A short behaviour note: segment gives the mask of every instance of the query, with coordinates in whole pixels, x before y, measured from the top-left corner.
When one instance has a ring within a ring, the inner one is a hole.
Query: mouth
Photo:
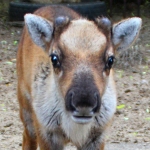
[[[84,114],[84,115],[76,112],[74,114],[73,112],[72,119],[73,121],[80,124],[86,124],[91,122],[93,118],[93,113],[87,114],[88,115]]]
[[[91,122],[93,117],[91,116],[85,116],[73,115],[72,118],[73,121],[80,124],[86,124]]]

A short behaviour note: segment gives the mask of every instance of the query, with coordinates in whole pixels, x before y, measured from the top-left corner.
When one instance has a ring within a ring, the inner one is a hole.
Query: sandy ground
[[[116,81],[118,92],[118,108],[114,118],[114,120],[110,130],[107,136],[108,145],[106,146],[106,150],[146,150],[150,149],[150,87],[149,89],[150,81],[150,40],[149,36],[150,34],[149,23],[148,18],[144,18],[144,22],[141,34],[138,40],[138,44],[140,45],[138,50],[141,55],[142,59],[132,61],[133,67],[127,65],[127,69],[123,69],[123,67],[115,67],[115,73]],[[21,34],[22,28],[6,27],[1,26],[0,29],[0,150],[21,150],[22,140],[22,133],[23,129],[22,124],[19,118],[18,104],[16,96],[16,55],[18,43]],[[146,55],[143,59],[142,54]],[[140,64],[141,60],[145,63]],[[73,150],[74,148],[69,148],[67,149]]]

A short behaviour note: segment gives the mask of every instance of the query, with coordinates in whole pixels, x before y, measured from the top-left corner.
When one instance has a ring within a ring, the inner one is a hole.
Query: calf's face
[[[98,113],[99,113],[101,104],[101,98],[105,90],[107,78],[106,71],[108,71],[106,68],[108,56],[108,51],[112,51],[109,57],[113,57],[114,53],[113,54],[111,43],[108,42],[106,36],[98,27],[95,23],[84,20],[78,20],[70,22],[70,23],[65,31],[60,35],[56,49],[59,49],[60,53],[62,57],[61,64],[61,69],[60,71],[62,74],[59,81],[60,87],[64,97],[66,110],[71,113],[71,117],[75,122],[80,123],[86,123],[92,120],[93,116]],[[108,25],[110,27],[110,21]]]
[[[133,18],[125,20],[116,24],[112,26],[110,21],[106,18],[98,18],[95,22],[84,19],[73,20],[71,21],[66,17],[60,17],[56,19],[54,23],[44,19],[44,18],[34,15],[29,14],[25,16],[25,21],[29,31],[31,37],[35,44],[39,46],[44,49],[48,52],[48,56],[50,56],[52,69],[50,72],[55,79],[57,86],[57,91],[62,98],[60,103],[63,103],[65,113],[69,114],[74,122],[83,124],[91,122],[94,117],[100,113],[101,105],[105,91],[108,86],[108,82],[110,74],[110,71],[112,67],[116,50],[123,50],[129,47],[133,42],[136,38],[139,32],[141,25],[141,18]],[[45,49],[47,43],[50,43],[48,49]]]

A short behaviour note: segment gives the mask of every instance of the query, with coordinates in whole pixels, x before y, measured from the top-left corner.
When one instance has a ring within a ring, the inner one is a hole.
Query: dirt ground
[[[123,58],[118,58],[117,64],[125,64],[124,66],[120,65],[116,65],[115,69],[115,73],[118,95],[118,105],[117,109],[112,126],[106,137],[108,142],[108,146],[107,149],[112,150],[139,150],[146,150],[150,149],[150,87],[149,89],[150,81],[150,22],[149,18],[144,17],[143,20],[143,25],[141,33],[133,50],[133,53],[130,55],[130,59],[128,59],[128,54],[125,58],[123,54],[119,56]],[[21,150],[22,140],[22,133],[23,129],[22,124],[19,118],[19,109],[17,100],[16,95],[16,84],[17,80],[16,73],[16,55],[18,43],[21,35],[22,28],[13,27],[9,26],[3,26],[1,23],[0,28],[0,150]],[[129,146],[127,149],[127,145]]]

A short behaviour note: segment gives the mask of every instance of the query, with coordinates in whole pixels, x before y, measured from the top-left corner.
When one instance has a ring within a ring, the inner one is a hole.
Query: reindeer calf
[[[78,150],[104,150],[104,135],[108,126],[111,121],[116,109],[116,93],[112,67],[114,60],[115,52],[127,49],[134,41],[138,36],[141,26],[141,19],[136,17],[127,19],[113,25],[108,18],[98,18],[94,21],[90,21],[68,8],[60,6],[49,6],[38,9],[34,14],[25,14],[25,26],[18,50],[17,59],[18,81],[18,99],[20,106],[20,116],[24,126],[23,139],[23,150],[35,150],[38,148],[41,150],[63,150],[65,145],[69,142],[71,142],[76,146]]]

